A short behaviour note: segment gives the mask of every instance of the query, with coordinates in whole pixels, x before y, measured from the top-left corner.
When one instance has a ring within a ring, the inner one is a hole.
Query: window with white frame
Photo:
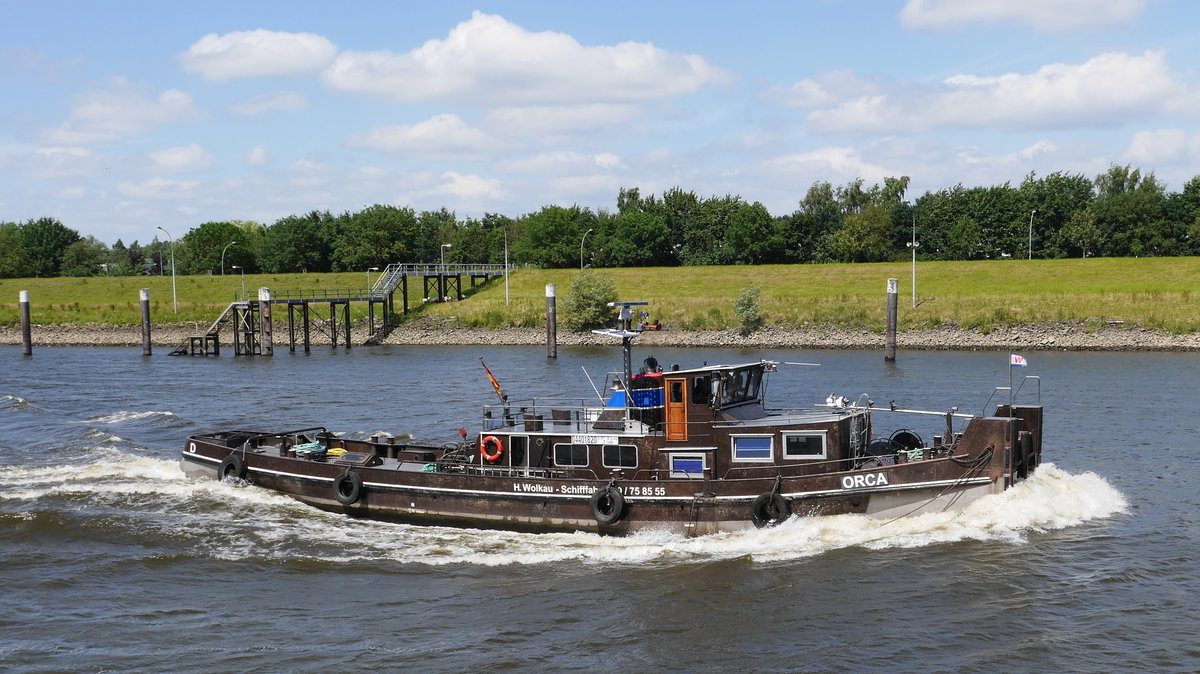
[[[827,458],[826,447],[826,431],[805,431],[803,432],[783,432],[783,458],[794,460],[814,460]]]
[[[768,462],[773,460],[773,442],[774,436],[769,434],[756,434],[754,435],[737,435],[731,436],[732,452],[732,460],[736,462]]]
[[[671,470],[670,477],[675,478],[683,478],[702,479],[706,461],[705,460],[705,454],[679,453],[670,455],[670,464]]]

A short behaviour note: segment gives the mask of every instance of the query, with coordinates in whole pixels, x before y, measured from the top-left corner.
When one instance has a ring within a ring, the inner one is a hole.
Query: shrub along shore
[[[896,339],[899,350],[1022,350],[1119,351],[1200,351],[1200,333],[1176,335],[1161,331],[1112,325],[1095,328],[1074,321],[998,328],[986,332],[949,326],[899,331]],[[867,330],[843,329],[828,325],[799,328],[768,327],[744,336],[733,330],[667,330],[643,333],[637,340],[641,347],[657,346],[709,348],[835,349],[884,349],[884,335]],[[433,319],[416,319],[394,329],[382,343],[390,345],[464,345],[497,346],[546,344],[545,328],[465,328],[448,321]],[[140,326],[66,325],[32,325],[31,332],[33,346],[141,346]],[[152,326],[152,343],[158,351],[178,345],[190,335],[202,333],[208,324],[195,323]],[[559,346],[614,346],[616,340],[594,334],[558,331]],[[0,326],[0,344],[21,345],[20,327]],[[352,344],[363,345],[369,336],[361,322],[352,329]],[[276,330],[276,348],[287,350],[286,333]],[[329,348],[328,342],[314,337],[313,348]],[[228,332],[223,337],[224,346],[232,343]]]

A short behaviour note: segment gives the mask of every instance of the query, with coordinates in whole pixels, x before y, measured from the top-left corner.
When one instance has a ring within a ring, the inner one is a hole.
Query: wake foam
[[[1032,477],[1001,494],[982,497],[958,513],[932,513],[888,522],[857,515],[804,518],[795,517],[774,528],[690,538],[667,532],[642,532],[622,539],[579,533],[538,534],[404,525],[355,519],[305,506],[285,496],[242,483],[186,479],[174,461],[138,456],[108,446],[92,449],[89,461],[49,467],[0,467],[0,505],[50,509],[61,498],[106,509],[116,509],[123,524],[199,556],[231,560],[257,559],[338,564],[387,561],[402,564],[475,564],[489,566],[574,561],[602,565],[628,565],[696,563],[742,558],[761,563],[802,558],[851,547],[872,549],[911,548],[969,540],[1023,544],[1031,534],[1067,528],[1128,511],[1125,497],[1103,478],[1093,473],[1071,474],[1049,463],[1041,465]]]

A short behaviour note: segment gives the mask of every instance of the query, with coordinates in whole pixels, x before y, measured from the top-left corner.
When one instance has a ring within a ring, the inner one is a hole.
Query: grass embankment
[[[832,325],[846,329],[884,330],[886,279],[899,279],[900,329],[916,329],[949,325],[986,331],[1003,326],[1071,321],[1097,327],[1112,322],[1180,334],[1200,332],[1200,294],[1191,289],[1200,278],[1200,258],[1109,259],[960,262],[917,262],[917,308],[913,310],[910,263],[653,268],[603,270],[614,278],[621,299],[648,301],[650,314],[676,330],[720,329],[737,326],[731,305],[742,287],[761,285],[761,307],[767,324],[775,326]],[[240,275],[177,277],[178,313],[173,311],[171,277],[111,277],[2,280],[0,286],[0,325],[18,322],[18,290],[30,291],[32,321],[43,324],[136,324],[140,321],[139,288],[150,288],[152,320],[157,323],[212,322],[242,288]],[[470,327],[532,327],[544,324],[546,283],[557,284],[560,306],[578,270],[519,270],[509,277],[510,304],[506,306],[504,281],[496,279],[470,296],[469,301],[423,305],[421,279],[409,280],[409,305],[422,308],[415,315],[437,318]],[[246,290],[269,287],[275,292],[366,288],[365,273],[245,275]],[[366,305],[352,305],[352,319],[366,316]]]

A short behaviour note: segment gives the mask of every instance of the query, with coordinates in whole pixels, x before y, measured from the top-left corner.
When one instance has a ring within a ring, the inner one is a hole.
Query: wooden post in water
[[[143,356],[152,356],[149,291],[146,287],[140,290],[140,300]]]
[[[890,277],[887,282],[887,311],[885,341],[885,361],[896,361],[896,341],[898,294],[898,280]]]
[[[31,329],[29,299],[29,294],[27,290],[21,290],[19,293],[20,317],[21,330],[23,350],[23,355],[28,356],[32,355]]]
[[[547,341],[547,358],[557,358],[556,319],[556,287],[554,283],[550,283],[545,285],[546,299],[546,319]]]
[[[260,355],[269,356],[273,355],[273,328],[270,299],[271,293],[269,288],[263,287],[258,290],[259,303],[260,335],[259,343],[260,347]]]

